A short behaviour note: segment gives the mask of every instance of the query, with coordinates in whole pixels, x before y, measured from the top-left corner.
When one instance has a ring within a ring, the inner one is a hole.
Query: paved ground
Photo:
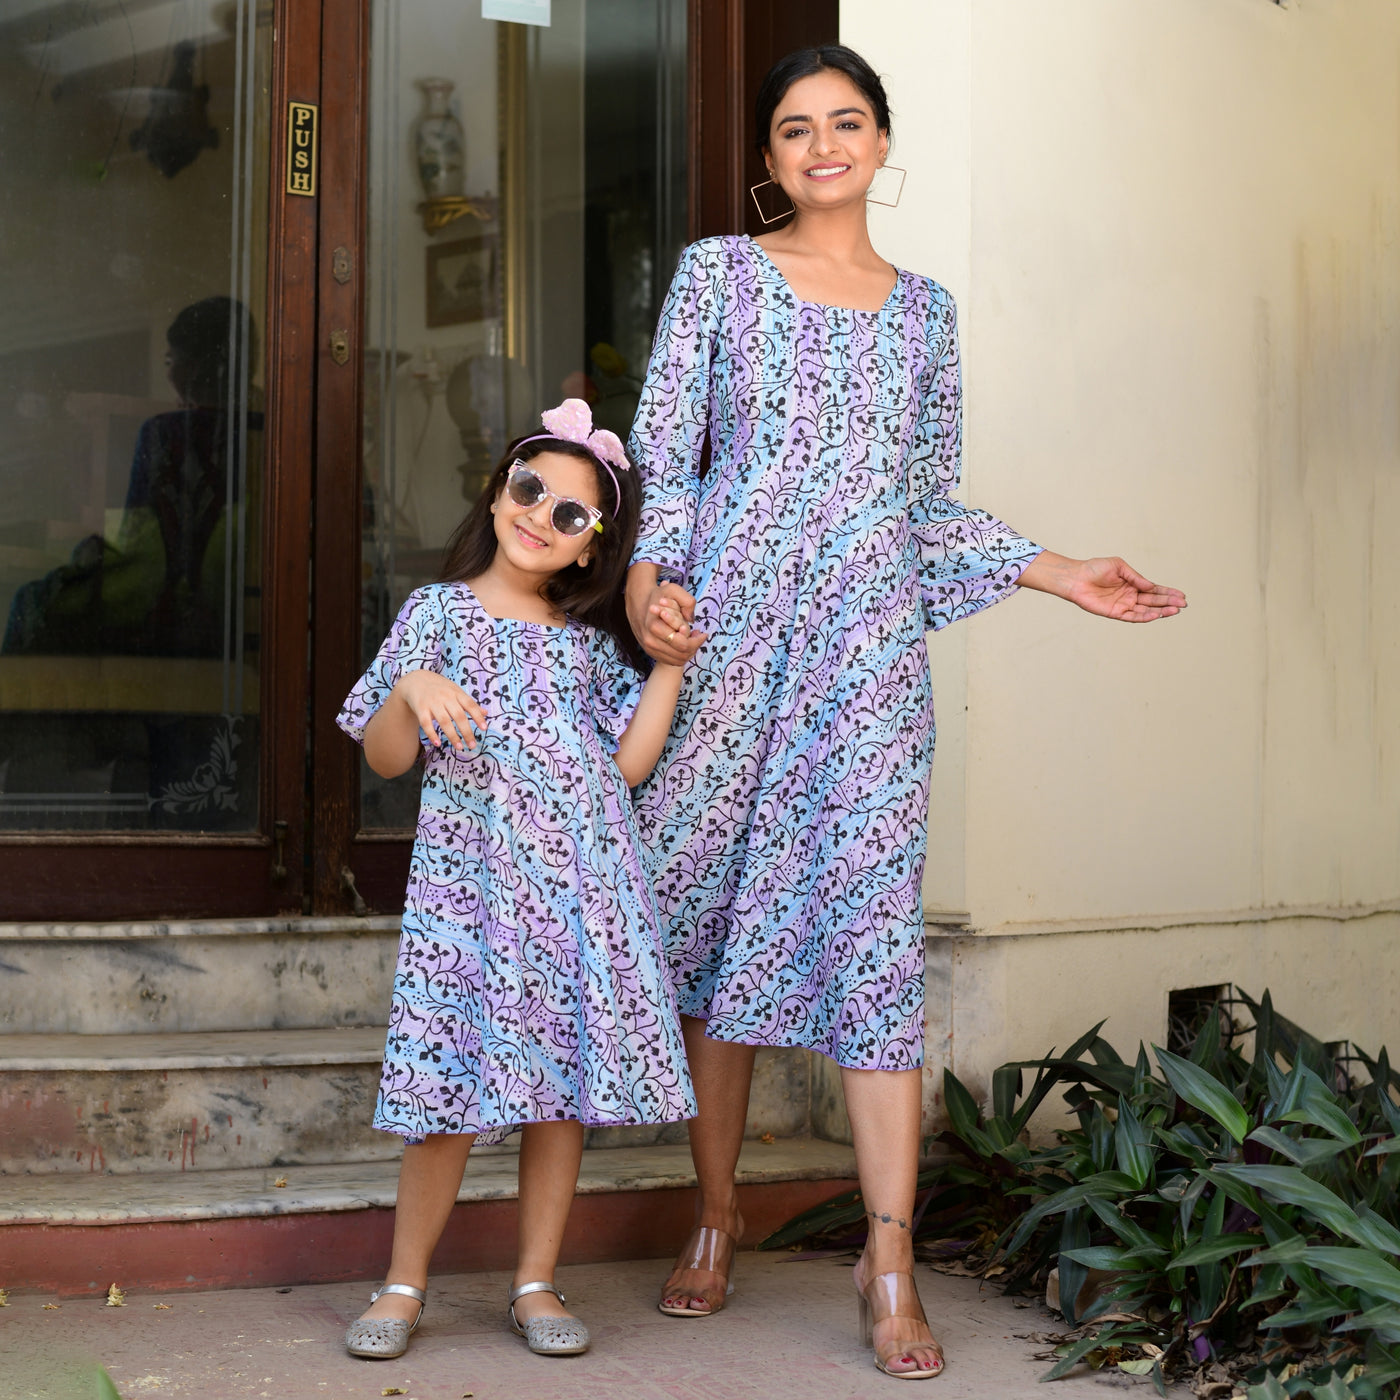
[[[1074,1375],[1048,1388],[1036,1383],[1047,1364],[1032,1357],[1045,1346],[1015,1336],[1063,1326],[1039,1306],[1022,1307],[971,1280],[919,1270],[920,1291],[950,1360],[944,1374],[915,1391],[879,1375],[855,1340],[855,1310],[848,1260],[793,1261],[781,1255],[740,1255],[735,1294],[723,1315],[697,1322],[668,1319],[653,1305],[663,1270],[657,1261],[575,1266],[561,1270],[560,1283],[594,1334],[594,1349],[582,1358],[549,1360],[532,1356],[503,1323],[506,1275],[481,1273],[433,1278],[425,1320],[407,1354],[394,1362],[364,1362],[346,1356],[341,1342],[344,1326],[363,1308],[368,1286],[344,1284],[159,1296],[131,1293],[121,1309],[88,1298],[45,1309],[43,1296],[13,1294],[0,1315],[0,1400],[100,1400],[90,1363],[105,1364],[123,1400],[243,1400],[373,1400],[395,1388],[414,1400],[668,1400],[852,1400],[927,1395],[933,1400],[1104,1400],[1119,1387],[1147,1400],[1151,1385],[1122,1376]]]

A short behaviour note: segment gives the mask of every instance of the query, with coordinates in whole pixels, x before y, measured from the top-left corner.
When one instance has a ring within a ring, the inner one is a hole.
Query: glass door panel
[[[271,5],[253,0],[152,0],[142,5],[19,0],[0,11],[0,141],[5,151],[6,205],[0,269],[0,832],[251,832],[258,824],[265,332]]]
[[[370,660],[409,591],[437,577],[443,545],[484,486],[507,441],[537,425],[540,411],[571,395],[591,401],[596,422],[625,436],[631,424],[659,307],[686,232],[686,0],[568,0],[554,5],[548,27],[484,20],[479,6],[451,0],[371,0],[360,644],[362,665]],[[412,831],[418,809],[415,774],[387,784],[361,765],[360,827],[367,834]]]

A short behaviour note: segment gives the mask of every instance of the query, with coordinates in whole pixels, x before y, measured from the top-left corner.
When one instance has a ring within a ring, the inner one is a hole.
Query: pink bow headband
[[[525,438],[518,445],[551,438],[577,443],[589,451],[608,473],[616,492],[615,518],[621,506],[620,484],[612,468],[627,472],[630,467],[622,441],[608,429],[594,429],[589,405],[583,399],[567,398],[557,407],[542,413],[541,420],[547,432]]]

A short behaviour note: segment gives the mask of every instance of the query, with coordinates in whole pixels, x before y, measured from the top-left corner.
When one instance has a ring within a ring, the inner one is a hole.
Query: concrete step
[[[0,1038],[0,1173],[132,1172],[251,1167],[314,1162],[386,1160],[398,1154],[398,1140],[370,1128],[383,1048],[383,1029],[181,1032],[139,1035],[11,1035]]]
[[[180,1032],[128,1035],[17,1034],[0,1036],[0,1174],[196,1172],[302,1164],[396,1161],[400,1139],[371,1128],[385,1036],[383,1027],[362,1028]],[[800,1049],[772,1049],[759,1051],[747,1127],[748,1137],[806,1135],[811,1125],[811,1057]],[[586,1140],[592,1148],[639,1148],[686,1142],[685,1124],[590,1129]]]
[[[396,916],[359,919],[293,919],[50,925],[0,924],[0,1033],[136,1034],[141,1032],[279,1029],[382,1024],[387,1015],[400,927]]]
[[[125,1176],[37,1175],[0,1180],[0,1279],[11,1289],[39,1288],[65,1294],[102,1293],[111,1281],[135,1289],[201,1289],[382,1277],[391,1241],[398,1162],[296,1166],[275,1170],[167,1171]],[[683,1240],[694,1218],[694,1169],[686,1146],[591,1150],[585,1154],[562,1256],[564,1262],[665,1256]],[[808,1138],[746,1143],[736,1171],[749,1245],[795,1214],[854,1184],[854,1157],[850,1147]],[[472,1154],[452,1217],[433,1260],[433,1272],[500,1268],[513,1262],[516,1245],[516,1163],[509,1156]]]

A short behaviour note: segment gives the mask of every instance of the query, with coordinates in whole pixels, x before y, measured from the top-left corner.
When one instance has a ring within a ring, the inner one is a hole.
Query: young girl
[[[472,1142],[497,1142],[523,1124],[519,1174],[519,1256],[509,1300],[509,1323],[535,1353],[572,1355],[588,1348],[588,1330],[568,1313],[552,1279],[581,1160],[584,1126],[680,1121],[696,1112],[673,997],[667,987],[653,899],[639,859],[628,790],[651,771],[665,740],[681,686],[681,665],[656,665],[645,685],[631,663],[642,659],[626,621],[621,587],[636,535],[640,492],[619,439],[593,427],[587,404],[573,398],[541,416],[546,431],[512,443],[481,499],[449,541],[443,582],[415,591],[337,719],[386,778],[406,772],[424,747],[426,760],[375,1126],[405,1137],[388,1280],[346,1336],[352,1355],[380,1358],[402,1355],[422,1313],[429,1258],[451,1211]]]

